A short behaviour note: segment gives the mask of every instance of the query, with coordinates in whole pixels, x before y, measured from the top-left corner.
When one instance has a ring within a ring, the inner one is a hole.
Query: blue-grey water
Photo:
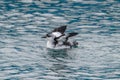
[[[0,80],[120,80],[120,0],[0,0]],[[67,25],[68,27],[66,32],[77,32],[80,34],[73,38],[80,43],[79,44],[78,48],[69,49],[65,50],[52,50],[46,49],[46,40],[40,37],[57,27],[63,25]]]

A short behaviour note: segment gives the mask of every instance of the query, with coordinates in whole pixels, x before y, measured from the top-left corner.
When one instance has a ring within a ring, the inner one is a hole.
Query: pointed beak
[[[40,38],[47,38],[47,36],[43,36]]]
[[[43,38],[51,37],[51,34],[47,34],[44,36],[40,38]]]

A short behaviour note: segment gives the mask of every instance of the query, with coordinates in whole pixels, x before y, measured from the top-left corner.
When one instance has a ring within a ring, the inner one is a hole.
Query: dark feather
[[[71,34],[70,32],[66,38],[65,42],[67,42],[70,36],[71,37],[75,36],[79,33],[73,32]]]
[[[79,33],[73,32],[71,33],[69,33],[68,36],[69,37],[75,36]]]
[[[65,31],[67,27],[66,25],[64,26],[62,26],[58,28],[56,28],[51,32],[59,32],[63,34]]]

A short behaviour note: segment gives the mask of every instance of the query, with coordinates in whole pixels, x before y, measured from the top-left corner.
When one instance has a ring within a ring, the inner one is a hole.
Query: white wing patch
[[[56,37],[60,37],[62,34],[59,32],[53,32],[52,35]]]
[[[60,41],[64,42],[66,39],[66,35],[62,36],[57,40]]]

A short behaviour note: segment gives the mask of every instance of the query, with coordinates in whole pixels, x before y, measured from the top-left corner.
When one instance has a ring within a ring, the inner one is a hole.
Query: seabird
[[[65,24],[65,26],[61,26],[57,28],[56,28],[52,31],[49,33],[48,33],[44,36],[41,38],[47,38],[48,42],[47,40],[47,48],[54,49],[59,49],[70,48],[78,46],[78,42],[74,41],[71,42],[70,43],[69,38],[77,35],[78,33],[77,32],[73,32],[66,34],[65,35],[65,31],[67,27]]]

